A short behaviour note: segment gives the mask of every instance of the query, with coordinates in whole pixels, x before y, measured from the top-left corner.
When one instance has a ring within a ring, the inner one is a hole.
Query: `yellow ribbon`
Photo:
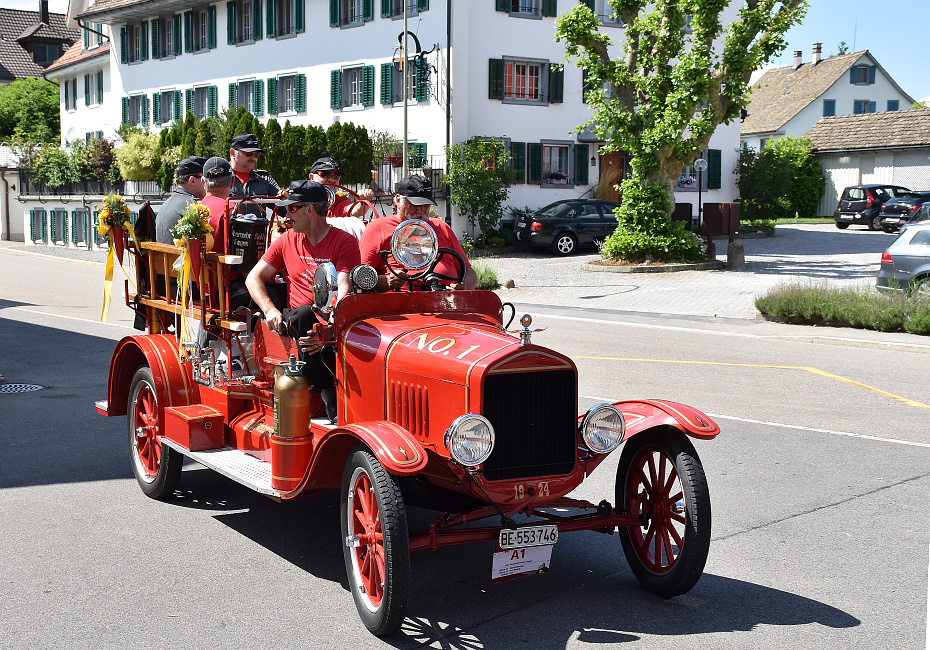
[[[104,294],[101,318],[101,322],[106,322],[112,291],[112,282],[114,263],[113,265],[114,253],[114,244],[113,233],[108,230],[106,234],[108,240],[109,246],[106,263],[105,272],[105,277]]]
[[[187,355],[183,343],[192,340],[193,336],[189,326],[186,312],[188,300],[188,288],[191,278],[192,269],[190,252],[188,243],[185,238],[182,244],[182,263],[179,278],[180,303],[182,307],[180,317],[179,358],[182,359]]]

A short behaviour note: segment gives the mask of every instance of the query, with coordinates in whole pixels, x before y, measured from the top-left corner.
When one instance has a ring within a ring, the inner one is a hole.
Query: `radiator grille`
[[[483,415],[493,424],[496,436],[494,451],[484,465],[484,477],[489,480],[498,480],[567,474],[573,469],[576,455],[576,398],[575,373],[569,369],[547,371],[493,375],[485,378]]]
[[[427,391],[425,387],[414,383],[391,380],[389,394],[389,420],[403,427],[417,436],[428,436],[429,426],[428,415],[429,411]]]

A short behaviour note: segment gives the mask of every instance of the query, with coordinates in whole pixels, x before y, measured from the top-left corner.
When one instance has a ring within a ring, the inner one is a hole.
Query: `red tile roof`
[[[82,46],[82,42],[78,41],[73,45],[54,63],[46,69],[46,73],[62,69],[78,62],[101,56],[108,55],[110,44],[106,41],[95,49],[84,51]]]

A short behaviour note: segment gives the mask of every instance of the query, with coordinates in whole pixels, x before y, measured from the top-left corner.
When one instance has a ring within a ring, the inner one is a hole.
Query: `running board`
[[[163,443],[195,461],[257,492],[276,498],[281,498],[281,494],[271,486],[272,473],[270,464],[260,460],[242,451],[228,447],[217,449],[193,452],[166,437],[160,437]]]

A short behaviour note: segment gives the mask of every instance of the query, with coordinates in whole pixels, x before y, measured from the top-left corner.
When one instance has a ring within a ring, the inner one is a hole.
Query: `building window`
[[[869,85],[875,83],[875,66],[862,65],[858,65],[850,68],[850,83],[857,85]]]
[[[202,9],[194,12],[194,26],[193,30],[194,38],[194,51],[197,52],[203,51],[208,49],[208,18],[206,9]]]
[[[128,98],[128,121],[129,125],[134,126],[141,124],[142,114],[142,101],[143,97],[140,95],[133,95]]]
[[[707,161],[707,170],[700,174],[690,166],[685,164],[676,187],[677,191],[697,191],[700,179],[701,190],[720,189],[722,182],[722,151],[715,149],[705,149],[701,156]],[[764,148],[765,140],[761,140],[760,151]]]
[[[162,91],[159,95],[159,113],[157,123],[164,125],[170,124],[174,121],[180,119],[180,116],[174,114],[176,91],[172,90]]]
[[[252,29],[252,25],[253,3],[249,0],[243,0],[236,3],[235,10],[235,42],[240,43],[253,42]]]
[[[275,36],[279,37],[294,34],[296,31],[296,4],[295,0],[274,0],[275,23],[274,28]]]
[[[548,103],[562,103],[564,93],[564,67],[559,64],[550,64],[546,61],[521,59],[489,59],[489,99],[501,99],[505,103],[516,103],[544,105]]]
[[[102,33],[103,25],[100,23],[89,23],[87,28],[83,28],[83,46],[85,50],[95,49],[101,45],[103,38]]]
[[[403,102],[403,93],[404,73],[399,66],[391,65],[392,103],[399,103]],[[407,101],[414,101],[416,96],[416,69],[414,61],[409,61],[406,67],[407,81]]]
[[[194,89],[193,97],[192,112],[199,118],[205,118],[208,114],[208,103],[209,87],[198,87]]]
[[[567,185],[571,184],[571,177],[569,144],[544,144],[542,148],[542,185]]]
[[[240,81],[238,84],[236,96],[236,108],[243,107],[248,111],[253,112],[254,106],[254,80],[250,80],[246,81]]]
[[[278,78],[277,86],[278,114],[285,113],[296,112],[296,80],[294,75],[284,76]]]
[[[364,20],[363,9],[363,4],[362,0],[340,0],[340,18],[339,22],[340,26],[351,26],[363,24]]]
[[[899,100],[887,100],[887,111],[899,111]]]
[[[542,62],[504,60],[504,99],[519,102],[539,102],[541,98],[541,80]]]
[[[761,151],[765,148],[765,144],[767,143],[768,138],[760,138],[759,145],[759,151]]]
[[[363,107],[363,91],[362,66],[349,68],[343,70],[344,94],[343,108],[352,107]]]
[[[176,55],[176,40],[178,36],[175,32],[175,24],[180,25],[180,22],[175,20],[174,17],[169,17],[153,20],[153,29],[157,29],[157,38],[152,38],[156,43],[158,58],[170,58]]]
[[[836,101],[831,99],[829,100],[823,100],[823,116],[836,116]]]
[[[33,51],[33,58],[35,63],[43,67],[49,65],[59,58],[60,54],[60,48],[56,45],[35,45]]]
[[[412,16],[417,15],[418,11],[423,3],[416,0],[391,0],[391,18],[402,18],[405,6],[406,4],[407,15]]]
[[[85,98],[85,106],[95,106],[99,105],[102,99],[102,70],[94,73],[84,74]]]
[[[586,4],[591,7],[599,21],[606,26],[622,26],[623,22],[620,18],[615,16],[615,12],[607,0],[589,0]]]
[[[876,102],[867,100],[854,100],[854,104],[853,111],[854,114],[875,113],[876,111]]]
[[[374,66],[353,66],[331,71],[331,109],[357,108],[374,105]],[[302,91],[298,87],[298,96]]]
[[[128,52],[128,62],[131,63],[137,62],[141,60],[141,48],[142,44],[141,33],[141,25],[137,24],[127,26]]]

